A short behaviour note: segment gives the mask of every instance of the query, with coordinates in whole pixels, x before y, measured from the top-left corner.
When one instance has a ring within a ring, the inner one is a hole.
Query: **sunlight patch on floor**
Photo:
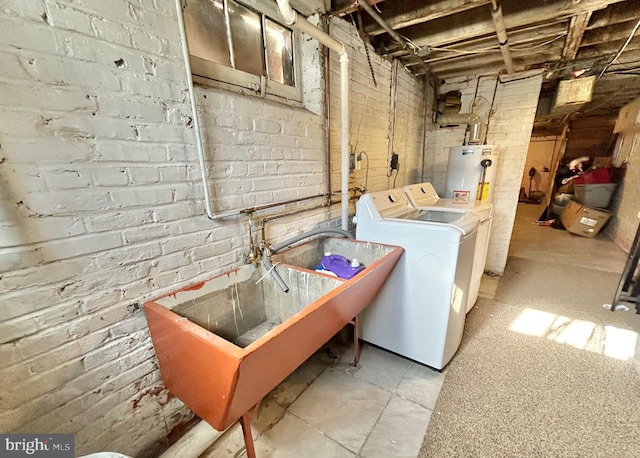
[[[636,332],[612,326],[605,326],[582,320],[573,319],[548,312],[527,308],[509,325],[509,330],[523,334],[545,338],[560,344],[564,344],[579,349],[601,354],[605,356],[621,360],[627,360],[634,357],[638,336]]]

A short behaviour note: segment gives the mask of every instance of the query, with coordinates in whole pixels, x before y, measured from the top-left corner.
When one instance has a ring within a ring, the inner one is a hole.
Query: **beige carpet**
[[[627,338],[640,331],[640,315],[602,310],[602,303],[610,301],[620,275],[575,267],[569,276],[565,266],[550,266],[538,261],[510,258],[494,300],[482,298],[468,316],[462,346],[448,367],[445,379],[419,457],[640,457],[640,383],[634,359],[618,359],[602,354],[613,349],[603,344],[604,338],[619,334]]]

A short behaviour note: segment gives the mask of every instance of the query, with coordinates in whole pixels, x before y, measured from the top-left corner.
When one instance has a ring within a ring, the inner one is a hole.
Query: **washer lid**
[[[403,187],[403,190],[406,194],[411,204],[416,208],[424,206],[425,207],[430,207],[435,205],[438,201],[439,197],[435,189],[431,183],[426,182],[424,183],[411,185]]]
[[[397,221],[409,224],[427,225],[441,228],[438,230],[449,230],[454,229],[466,235],[474,231],[479,224],[480,220],[473,212],[453,210],[446,208],[417,209],[411,205],[405,192],[401,188],[363,194],[357,205],[357,220],[359,225],[368,221]]]
[[[389,189],[391,190],[379,191],[366,194],[360,198],[362,200],[374,207],[380,218],[392,218],[399,217],[403,218],[408,213],[415,212],[404,192],[400,189]]]
[[[456,202],[452,199],[442,198],[437,198],[434,202],[432,195],[437,193],[430,182],[426,182],[403,187],[404,190],[412,206],[420,210],[429,210],[446,211],[462,213],[469,211],[476,213],[480,217],[480,221],[484,221],[492,216],[493,210],[493,204],[489,202],[476,200],[468,203],[460,203]]]

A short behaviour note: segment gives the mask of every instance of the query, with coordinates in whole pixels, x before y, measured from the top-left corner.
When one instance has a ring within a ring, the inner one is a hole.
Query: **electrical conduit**
[[[341,226],[343,230],[348,230],[348,207],[349,203],[348,188],[349,162],[349,100],[348,96],[349,84],[349,70],[348,66],[349,62],[346,48],[343,43],[336,40],[310,23],[303,17],[299,16],[292,8],[288,0],[276,0],[281,14],[284,19],[286,24],[291,26],[311,37],[339,54],[340,58],[341,80],[341,206]]]
[[[189,53],[183,14],[181,0],[176,0],[177,17],[179,25],[181,45],[185,67],[190,102],[192,113],[192,119],[195,133],[197,150],[198,154],[201,172],[201,177],[203,184],[203,188],[206,214],[209,219],[214,220],[220,219],[225,217],[237,215],[239,212],[230,212],[217,214],[213,214],[211,206],[205,162],[201,135],[200,124],[197,110],[195,93],[189,57]]]

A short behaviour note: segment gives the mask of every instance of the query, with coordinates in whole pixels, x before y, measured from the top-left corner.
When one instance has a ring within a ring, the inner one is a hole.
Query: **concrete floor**
[[[358,367],[352,367],[353,352],[350,345],[332,342],[312,357],[265,398],[252,425],[257,457],[365,457],[417,456],[444,378],[444,374],[385,351],[365,344]],[[203,454],[202,458],[245,456],[241,428],[235,424],[211,447]]]
[[[261,458],[282,457],[414,457],[418,454],[447,370],[439,372],[365,343],[358,368],[352,366],[352,350],[349,344],[330,343],[310,359],[265,398],[252,424],[257,456]],[[536,222],[543,209],[536,205],[520,204],[512,237],[510,255],[525,258],[586,267],[621,273],[627,256],[602,234],[593,239],[587,239],[548,227],[539,226]],[[235,424],[200,457],[204,458],[246,456],[240,426]],[[493,297],[500,278],[488,278],[483,279],[480,296]]]
[[[622,272],[626,261],[627,255],[613,243],[609,237],[602,232],[593,238],[587,238],[571,234],[566,231],[538,225],[537,221],[544,210],[544,206],[520,203],[518,209],[511,239],[509,255],[521,258],[545,261],[555,264],[561,264],[618,273]]]

